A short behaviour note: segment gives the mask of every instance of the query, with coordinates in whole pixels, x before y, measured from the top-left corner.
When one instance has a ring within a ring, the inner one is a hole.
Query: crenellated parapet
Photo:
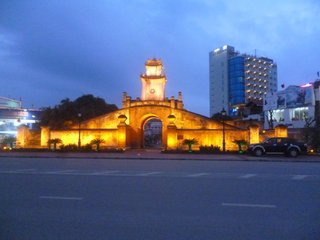
[[[173,109],[181,109],[181,111],[184,107],[184,106],[182,99],[182,95],[180,91],[179,94],[178,99],[175,99],[173,95],[170,99],[166,98],[165,99],[161,101],[157,100],[141,100],[140,98],[132,99],[130,96],[129,97],[125,91],[123,94],[122,106],[123,108],[127,108],[141,106],[153,105],[158,106],[165,106],[169,107]]]

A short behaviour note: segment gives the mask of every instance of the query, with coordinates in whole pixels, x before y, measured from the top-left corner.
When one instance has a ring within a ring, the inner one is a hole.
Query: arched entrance
[[[143,129],[143,148],[162,148],[162,122],[159,118],[153,117],[148,119],[144,122]]]

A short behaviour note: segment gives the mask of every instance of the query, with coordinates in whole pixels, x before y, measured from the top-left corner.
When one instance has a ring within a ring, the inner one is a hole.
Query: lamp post
[[[223,133],[222,140],[222,149],[224,153],[225,151],[225,122],[226,110],[223,108],[221,112],[222,120],[223,127],[222,130],[222,135]]]
[[[78,113],[78,125],[79,123],[78,128],[78,149],[80,149],[81,145],[80,130],[81,132],[81,118],[82,114],[80,113]]]

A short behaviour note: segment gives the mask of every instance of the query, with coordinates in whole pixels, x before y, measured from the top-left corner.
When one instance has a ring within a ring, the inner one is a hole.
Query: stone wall
[[[80,134],[81,147],[87,144],[90,144],[91,140],[95,139],[97,138],[102,139],[106,142],[102,143],[101,142],[101,147],[117,147],[118,145],[118,129],[81,129]],[[53,139],[58,138],[62,140],[62,144],[66,145],[70,144],[74,144],[78,145],[79,134],[79,130],[52,130],[54,131],[50,131],[50,139]]]
[[[259,131],[260,129],[258,125],[251,125],[247,128],[241,128],[234,126],[232,121],[221,122],[181,109],[177,109],[176,106],[148,105],[144,104],[142,105],[121,109],[111,113],[88,120],[80,123],[80,138],[82,146],[91,142],[91,140],[98,138],[103,139],[105,142],[100,145],[104,147],[139,148],[143,147],[144,125],[151,119],[155,118],[160,120],[162,124],[162,141],[164,149],[177,149],[182,148],[182,141],[185,139],[190,139],[194,138],[198,140],[198,144],[193,147],[198,148],[201,146],[218,146],[222,150],[223,140],[223,128],[225,133],[225,146],[227,151],[237,150],[238,146],[232,141],[239,140],[244,140],[250,143],[255,143],[259,142]],[[39,147],[47,147],[49,139],[60,138],[64,145],[73,144],[78,145],[79,133],[79,125],[75,124],[71,129],[65,130],[50,130],[49,128],[43,127],[41,131],[41,146],[39,137]],[[19,146],[22,147],[28,146],[32,137],[28,129],[22,128],[19,132]],[[286,136],[287,130],[285,126],[277,127],[271,134],[265,135],[282,136]]]
[[[40,131],[37,131],[31,130],[26,126],[22,126],[18,128],[18,129],[16,141],[16,147],[19,148],[39,148],[40,146],[40,135],[41,135]]]
[[[210,130],[202,129],[195,130],[189,129],[177,129],[177,149],[183,149],[186,147],[182,143],[184,139],[190,139],[195,138],[199,143],[193,146],[193,150],[198,150],[200,146],[215,146],[220,147],[221,151],[223,148],[223,129],[214,129]],[[225,147],[226,151],[234,151],[238,150],[238,145],[232,142],[238,140],[243,140],[248,141],[248,130],[230,129],[225,129],[225,143],[226,143]]]

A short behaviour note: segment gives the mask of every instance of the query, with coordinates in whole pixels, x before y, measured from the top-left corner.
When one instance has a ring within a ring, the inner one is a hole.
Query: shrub
[[[242,152],[242,146],[247,146],[248,142],[247,144],[247,141],[243,140],[235,140],[232,142],[238,145],[238,150],[241,154]]]
[[[80,151],[92,151],[92,145],[91,144],[88,144],[81,146]]]
[[[57,144],[61,144],[62,142],[63,141],[59,138],[55,138],[53,139],[49,139],[48,141],[49,149],[51,149],[51,144],[53,144],[53,151],[56,151],[56,148]]]
[[[187,151],[192,152],[192,146],[193,144],[197,144],[199,142],[194,138],[190,139],[184,139],[182,143],[185,145],[188,145],[188,149],[190,149]]]
[[[200,146],[200,152],[205,153],[217,153],[221,152],[221,150],[219,146],[215,146],[211,145],[212,146],[208,146],[204,145],[206,146]]]
[[[75,144],[69,144],[65,145],[61,145],[60,148],[61,151],[76,151],[78,150],[78,146]]]
[[[99,151],[100,149],[100,144],[105,143],[105,140],[100,138],[95,138],[97,139],[94,139],[90,142],[91,144],[96,146],[96,151]]]

